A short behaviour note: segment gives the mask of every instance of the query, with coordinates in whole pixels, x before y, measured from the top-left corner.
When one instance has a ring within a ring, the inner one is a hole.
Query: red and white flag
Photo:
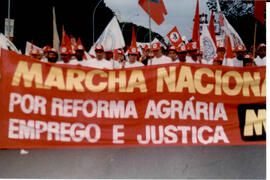
[[[209,24],[209,32],[215,44],[215,47],[217,45],[216,38],[215,30],[214,21],[214,16],[213,11],[212,11]]]
[[[167,36],[172,44],[177,47],[177,46],[183,42],[182,38],[176,26],[167,34]]]
[[[219,19],[222,33],[221,31],[222,36],[223,34],[223,39],[225,39],[225,34],[229,36],[231,43],[232,48],[234,49],[237,46],[235,45],[244,44],[241,38],[234,28],[232,26],[228,21],[222,12],[219,4],[219,1],[217,0],[217,9],[219,13]]]
[[[162,24],[165,19],[164,18],[164,17],[167,13],[167,11],[164,4],[163,0],[139,0],[138,2],[139,4],[143,9],[158,25]]]
[[[199,9],[199,0],[197,0],[196,11],[195,10],[194,23],[193,28],[192,41],[196,42],[198,47],[199,49],[200,47],[199,48],[200,40],[200,24]]]
[[[131,46],[136,47],[137,47],[136,36],[134,26],[132,28],[132,33]]]
[[[264,18],[266,6],[266,1],[264,0],[255,0],[254,3],[254,17],[258,20],[263,24],[265,23],[264,20],[266,18]]]

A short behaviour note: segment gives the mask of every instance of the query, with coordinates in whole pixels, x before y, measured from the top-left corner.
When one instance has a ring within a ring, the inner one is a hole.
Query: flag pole
[[[254,37],[253,50],[252,54],[253,52],[253,59],[255,59],[256,45],[256,41],[257,27],[257,21],[255,20],[254,34]]]
[[[8,39],[10,39],[10,1],[12,0],[8,0]]]
[[[152,65],[152,61],[151,52],[152,51],[151,48],[151,38],[152,40],[151,35],[151,17],[150,16],[151,12],[150,3],[151,2],[147,1],[148,5],[148,10],[149,14],[148,12],[149,18],[149,42],[150,54],[149,52],[150,58],[150,65]]]

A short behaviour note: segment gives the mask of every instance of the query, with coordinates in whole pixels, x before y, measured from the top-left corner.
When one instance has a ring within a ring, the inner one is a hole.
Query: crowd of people
[[[228,58],[226,55],[226,49],[224,45],[217,45],[217,52],[215,57],[210,60],[203,59],[203,52],[199,50],[196,42],[181,43],[178,47],[170,46],[165,49],[159,42],[155,42],[150,47],[146,44],[143,48],[142,46],[140,53],[137,47],[130,46],[125,53],[123,49],[104,51],[104,47],[100,44],[95,45],[95,56],[92,55],[90,59],[86,57],[85,47],[80,42],[72,49],[62,45],[59,52],[53,48],[46,46],[41,50],[32,48],[30,52],[30,56],[40,60],[43,62],[47,62],[61,64],[65,64],[78,65],[102,69],[116,69],[136,67],[172,63],[188,63],[207,64],[238,67],[253,66],[266,66],[266,45],[262,43],[255,49],[255,58],[252,56],[253,52],[253,46],[248,52],[243,44],[237,45],[233,50],[233,57]]]

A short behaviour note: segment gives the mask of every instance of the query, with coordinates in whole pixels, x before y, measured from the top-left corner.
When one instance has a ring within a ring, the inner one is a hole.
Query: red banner
[[[0,88],[1,98],[0,111],[1,115],[0,148],[51,148],[62,147],[147,146],[204,145],[254,145],[265,144],[266,130],[266,94],[265,67],[252,67],[240,68],[179,63],[118,70],[102,70],[78,66],[44,63],[26,56],[17,54],[10,51],[1,50],[1,71]]]

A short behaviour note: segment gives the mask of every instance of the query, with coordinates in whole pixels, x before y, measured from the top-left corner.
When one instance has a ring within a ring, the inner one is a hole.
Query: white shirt
[[[134,63],[130,63],[129,61],[125,63],[125,68],[139,67],[145,66],[144,65],[144,64],[140,62],[136,61]]]
[[[80,64],[78,60],[76,59],[71,59],[68,63],[68,64],[73,65],[79,65]]]
[[[243,67],[243,60],[239,60],[235,57],[233,58],[229,58],[223,61],[224,64],[222,64],[226,66],[239,67]]]
[[[171,59],[171,63],[179,63],[180,61],[178,58],[175,60],[174,61],[170,58]]]
[[[120,62],[115,60],[111,60],[113,69],[121,69],[122,67],[122,63],[120,63]]]
[[[212,59],[208,61],[206,59],[202,59],[201,62],[201,64],[209,64],[209,65],[213,64],[213,59]]]
[[[194,61],[191,56],[186,56],[186,61],[184,62],[189,63],[199,63],[199,62],[198,58],[197,61]]]
[[[260,58],[260,56],[257,56],[254,60],[254,61],[257,67],[258,66],[266,66],[266,55],[264,58]]]
[[[87,61],[82,64],[84,66],[96,68],[101,69],[113,69],[112,66],[111,62],[104,59],[99,60],[95,58],[91,60],[89,60]]]
[[[152,58],[152,60],[151,60],[148,60],[148,65],[156,65],[161,64],[163,64],[172,63],[172,62],[171,58],[170,58],[166,56],[162,55],[162,56],[158,58],[156,57]],[[152,61],[152,64],[151,63],[151,61]]]
[[[43,57],[42,57],[40,61],[43,62],[48,62],[48,60],[45,56]]]

